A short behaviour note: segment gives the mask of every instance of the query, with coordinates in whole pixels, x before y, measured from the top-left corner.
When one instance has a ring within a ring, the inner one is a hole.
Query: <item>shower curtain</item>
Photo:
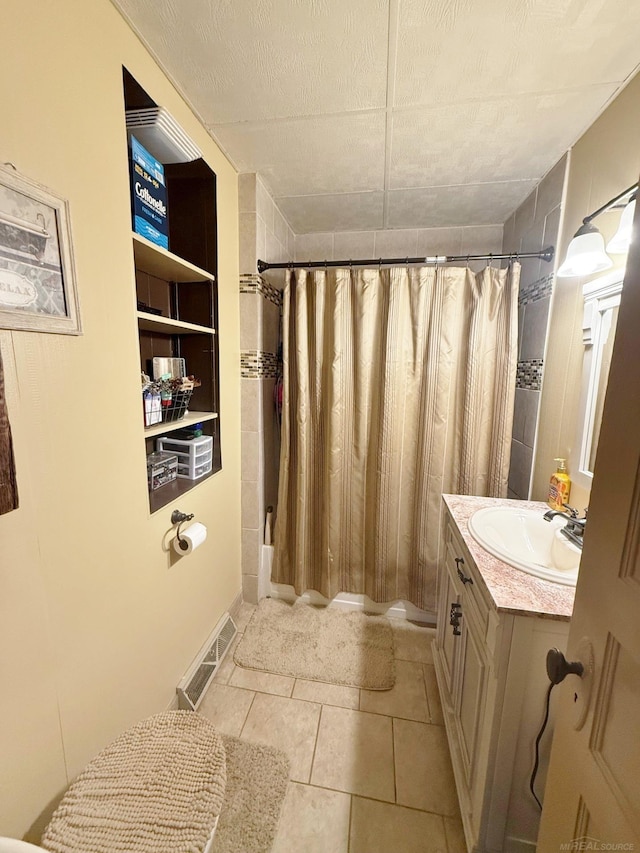
[[[285,287],[283,327],[284,393],[278,512],[272,580],[293,586],[299,595],[312,588],[330,599],[340,592],[363,593],[378,603],[404,599],[425,610],[434,612],[442,493],[506,496],[517,357],[517,300],[520,265],[512,264],[508,270],[488,267],[477,274],[466,268],[291,270]]]

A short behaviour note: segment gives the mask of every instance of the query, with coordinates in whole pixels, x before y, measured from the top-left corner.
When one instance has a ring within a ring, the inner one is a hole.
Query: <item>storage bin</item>
[[[178,475],[178,456],[174,453],[158,451],[147,455],[147,466],[148,486],[150,491],[154,491],[164,485],[175,480]]]
[[[195,480],[209,473],[212,469],[213,439],[210,435],[184,440],[165,436],[157,440],[157,450],[162,451],[167,451],[177,456],[177,477]]]

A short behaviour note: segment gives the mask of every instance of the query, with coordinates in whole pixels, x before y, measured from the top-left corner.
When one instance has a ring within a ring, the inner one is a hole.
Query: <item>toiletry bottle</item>
[[[553,460],[558,463],[556,472],[551,476],[549,488],[548,503],[551,508],[558,511],[563,511],[565,506],[569,500],[571,481],[567,471],[566,462],[565,458],[557,458]]]

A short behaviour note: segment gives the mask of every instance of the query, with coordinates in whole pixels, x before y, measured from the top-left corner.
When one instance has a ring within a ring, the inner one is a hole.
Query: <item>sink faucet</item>
[[[544,519],[549,522],[554,518],[560,516],[566,518],[566,524],[560,531],[566,538],[579,548],[582,549],[584,532],[587,519],[587,512],[586,508],[584,518],[578,518],[579,512],[572,507],[565,505],[565,511],[560,511],[550,510],[543,514]]]

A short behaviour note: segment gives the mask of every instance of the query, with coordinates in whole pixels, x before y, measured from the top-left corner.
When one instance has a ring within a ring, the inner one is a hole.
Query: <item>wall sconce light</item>
[[[635,184],[619,194],[593,213],[583,219],[583,223],[574,236],[569,245],[564,262],[557,271],[557,277],[583,276],[599,272],[612,266],[613,262],[605,252],[604,240],[598,228],[591,221],[603,213],[617,207],[621,207],[620,201],[626,198],[625,207],[618,229],[607,245],[606,250],[612,254],[625,253],[628,249],[631,239],[633,220],[635,209],[635,196],[639,184]]]

